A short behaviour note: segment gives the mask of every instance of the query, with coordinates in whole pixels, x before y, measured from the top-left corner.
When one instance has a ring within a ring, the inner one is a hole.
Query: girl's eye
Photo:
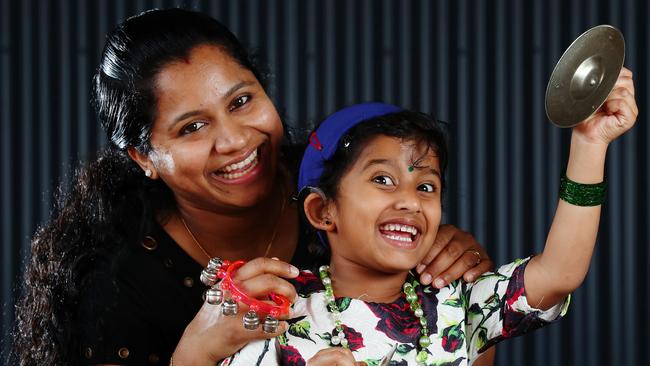
[[[393,179],[389,177],[384,175],[380,175],[372,178],[372,181],[379,184],[384,185],[394,185]]]
[[[251,97],[248,95],[243,95],[234,99],[230,106],[229,110],[232,111],[243,106],[250,101]]]
[[[182,135],[186,135],[197,131],[207,124],[205,123],[207,122],[196,121],[190,123],[182,128],[180,132],[181,134]]]
[[[429,183],[425,183],[418,186],[418,190],[421,191],[430,193],[436,191],[436,189],[435,185]]]

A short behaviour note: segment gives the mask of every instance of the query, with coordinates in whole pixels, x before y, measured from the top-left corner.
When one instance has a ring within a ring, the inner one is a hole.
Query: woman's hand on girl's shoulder
[[[286,321],[280,321],[277,331],[273,333],[265,333],[261,326],[254,330],[248,330],[243,327],[243,316],[248,310],[245,305],[240,303],[237,315],[222,315],[221,305],[212,305],[205,302],[193,320],[187,327],[173,354],[173,363],[181,365],[213,365],[217,362],[233,354],[250,342],[255,340],[272,338],[284,333],[288,328]],[[260,298],[265,298],[268,293],[272,292],[286,297],[292,301],[296,298],[295,288],[285,278],[295,278],[299,273],[297,268],[285,262],[267,258],[257,258],[246,263],[238,269],[233,279],[240,285],[243,291],[251,297]]]
[[[416,269],[420,276],[421,284],[431,284],[439,289],[462,277],[467,282],[473,281],[482,274],[493,269],[494,264],[485,250],[470,233],[465,232],[452,225],[446,224],[440,226],[434,242],[426,255]]]

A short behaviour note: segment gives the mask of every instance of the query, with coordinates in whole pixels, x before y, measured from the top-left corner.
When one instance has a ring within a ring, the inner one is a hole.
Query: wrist
[[[185,347],[182,338],[181,340],[172,354],[170,358],[170,366],[190,365],[193,366],[214,366],[219,359],[215,359],[208,354],[200,347],[191,348]]]
[[[592,142],[587,141],[575,133],[572,136],[568,163],[566,171],[566,176],[573,181],[586,184],[599,183],[604,180],[604,168],[608,144],[604,143]]]
[[[598,137],[590,136],[585,134],[580,131],[580,126],[573,128],[571,138],[571,143],[580,146],[584,146],[589,148],[598,149],[607,149],[607,148],[611,142]]]

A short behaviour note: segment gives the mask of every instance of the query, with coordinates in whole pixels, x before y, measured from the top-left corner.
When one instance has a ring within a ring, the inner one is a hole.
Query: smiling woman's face
[[[172,190],[179,204],[187,204],[205,209],[230,210],[255,206],[270,192],[275,176],[283,130],[277,111],[261,85],[251,71],[243,67],[219,48],[211,45],[203,45],[194,48],[187,59],[166,65],[157,75],[154,88],[157,99],[157,108],[150,141],[152,149],[147,158],[155,170],[156,175]]]

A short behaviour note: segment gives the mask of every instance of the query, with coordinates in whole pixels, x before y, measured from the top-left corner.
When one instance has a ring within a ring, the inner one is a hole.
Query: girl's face
[[[186,203],[203,208],[237,209],[254,206],[270,192],[275,175],[283,130],[277,111],[253,73],[243,67],[219,48],[211,45],[204,45],[194,48],[186,60],[169,64],[157,74],[154,88],[157,98],[157,113],[152,130],[151,142],[152,150],[148,157],[158,175],[173,191],[179,204]]]
[[[436,235],[441,218],[441,176],[438,158],[423,144],[417,145],[411,141],[381,135],[371,139],[361,152],[357,160],[341,180],[337,196],[329,209],[335,229],[327,233],[332,250],[332,261],[347,261],[363,267],[389,273],[394,273],[412,269],[424,257]]]

